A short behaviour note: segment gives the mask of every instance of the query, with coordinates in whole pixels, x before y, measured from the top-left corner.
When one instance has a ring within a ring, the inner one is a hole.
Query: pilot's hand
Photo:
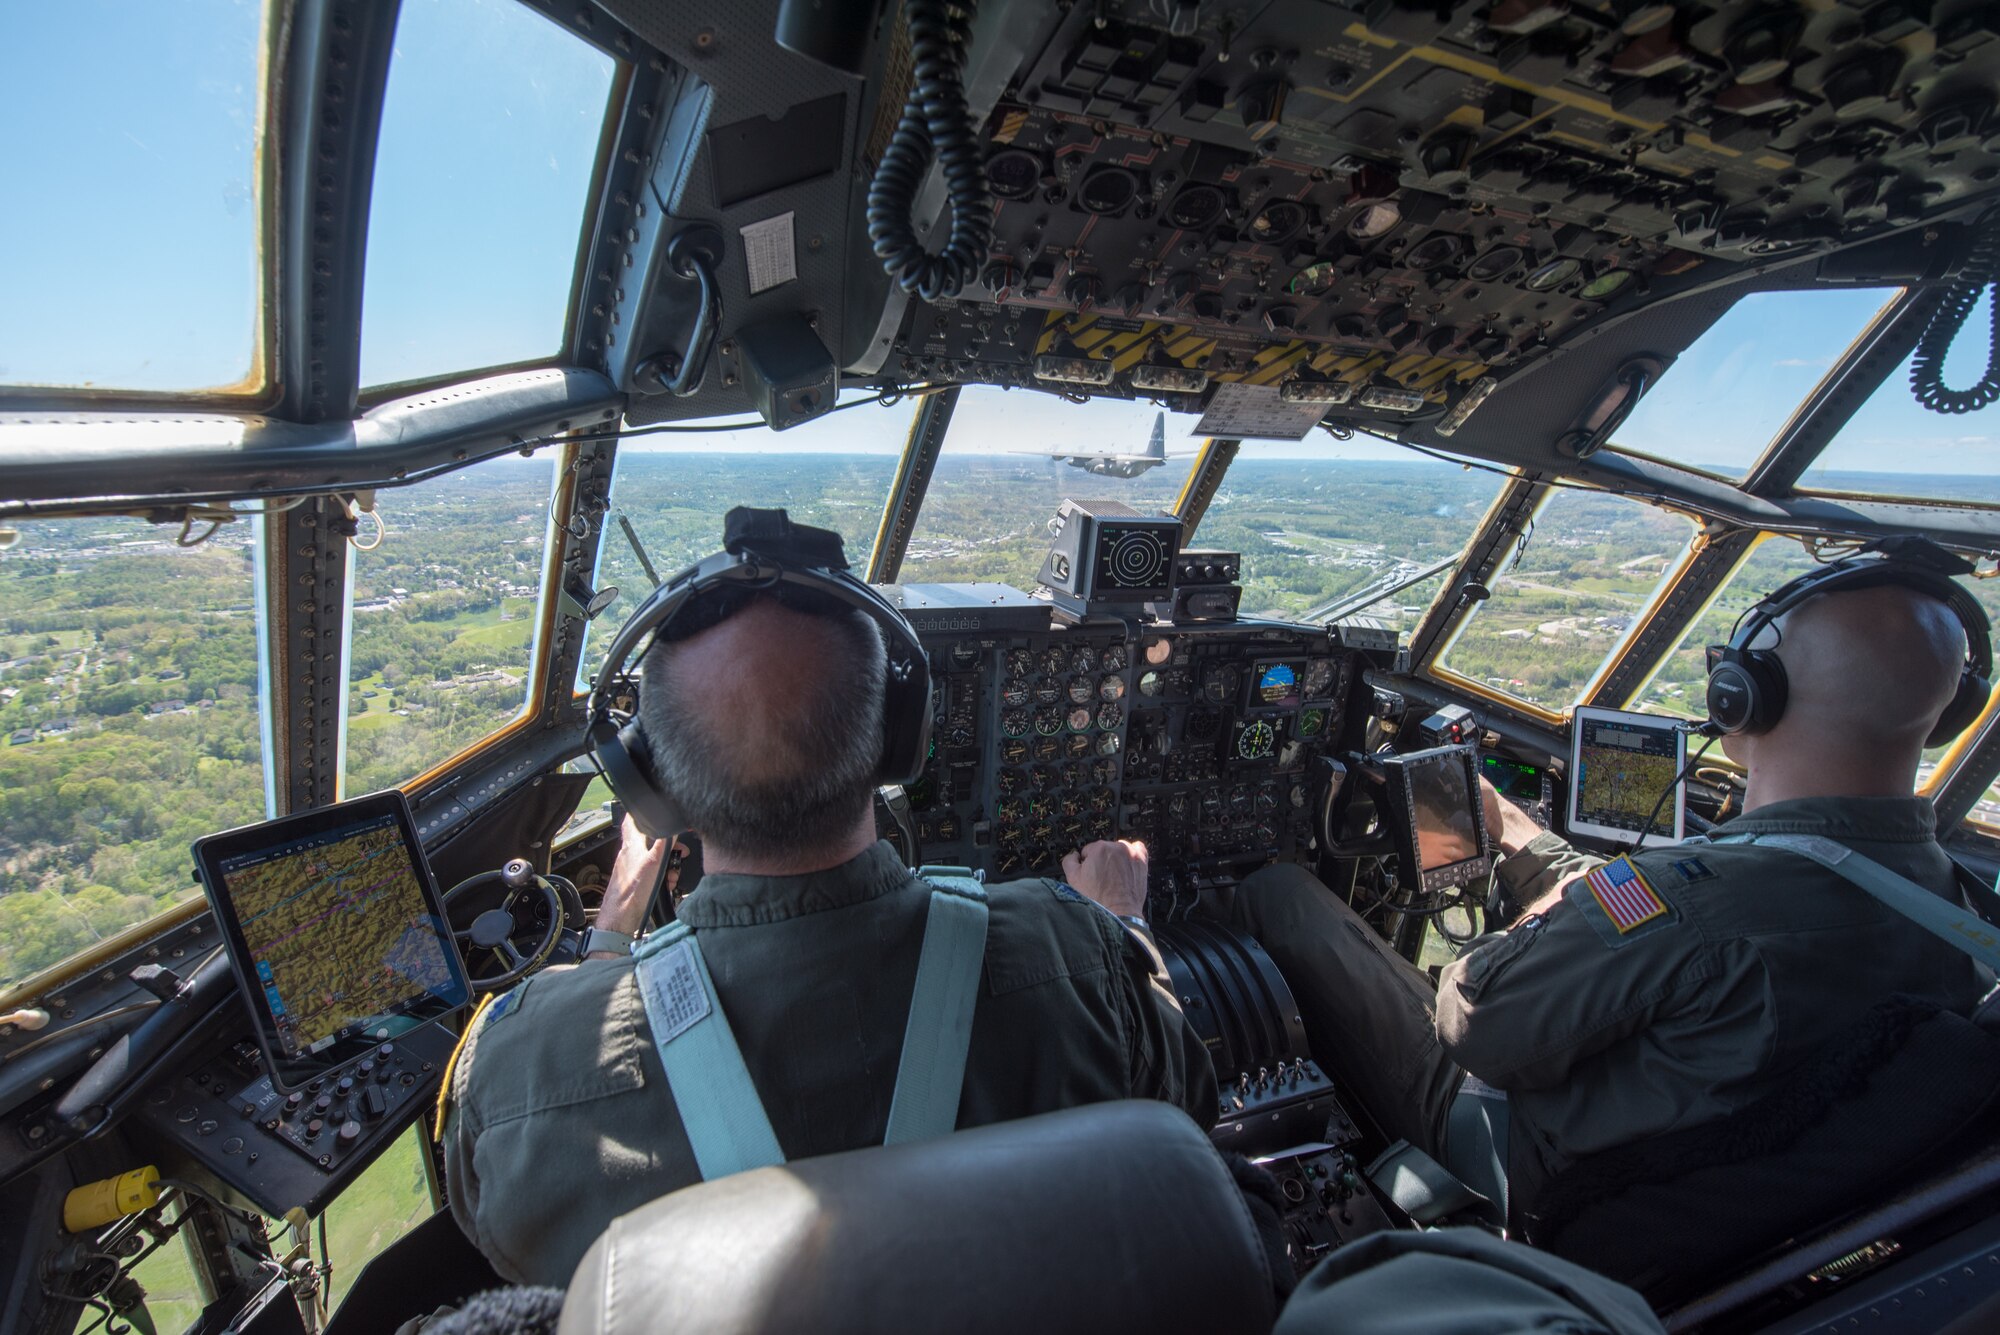
[[[664,865],[676,843],[673,839],[649,840],[627,815],[622,825],[620,848],[609,876],[595,922],[598,928],[635,935],[641,928]],[[666,889],[670,896],[674,891],[679,873],[676,867],[667,872]]]
[[[1061,864],[1067,883],[1088,898],[1121,916],[1142,916],[1146,907],[1148,854],[1145,844],[1136,840],[1094,841],[1077,852],[1063,857]]]
[[[1489,837],[1502,854],[1516,854],[1531,841],[1544,832],[1526,812],[1501,796],[1483,774],[1479,779],[1483,815]]]

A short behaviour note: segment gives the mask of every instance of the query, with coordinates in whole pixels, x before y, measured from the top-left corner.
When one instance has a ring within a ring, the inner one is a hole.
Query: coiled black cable
[[[1976,307],[1982,292],[2000,281],[2000,210],[1988,214],[1978,222],[1962,276],[1946,287],[1945,294],[1916,345],[1911,367],[1911,389],[1916,400],[1930,411],[1947,414],[1962,414],[1981,410],[2000,399],[2000,291],[1993,302],[1988,361],[1985,375],[1967,390],[1952,390],[1943,383],[1944,363],[1954,341]]]
[[[913,65],[912,79],[900,120],[872,178],[867,201],[867,229],[874,252],[903,290],[929,299],[956,296],[976,273],[991,243],[994,210],[978,141],[963,88],[963,64],[975,0],[909,0],[906,15]],[[953,222],[942,252],[927,252],[911,221],[916,194],[934,155],[942,165]]]

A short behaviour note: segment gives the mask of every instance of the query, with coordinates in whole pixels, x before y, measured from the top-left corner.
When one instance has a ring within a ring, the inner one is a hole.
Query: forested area
[[[197,836],[264,816],[251,530],[235,523],[192,549],[134,518],[23,522],[18,543],[0,555],[0,985],[20,978],[194,893],[187,848]],[[380,497],[386,527],[377,546],[354,552],[346,792],[356,794],[409,780],[505,724],[526,702],[553,465],[512,458]],[[1440,463],[1261,458],[1251,446],[1233,465],[1196,535],[1195,545],[1243,552],[1245,613],[1299,616],[1358,591],[1378,591],[1463,548],[1501,485],[1492,475]],[[1625,633],[1692,534],[1690,522],[1634,500],[1564,489],[1543,510],[1520,552],[1445,656],[1451,670],[1557,710],[1572,704]],[[718,548],[724,511],[733,504],[786,505],[796,519],[841,531],[855,567],[865,566],[897,461],[889,454],[784,454],[669,449],[631,452],[620,459],[611,507],[630,520],[663,577]],[[1034,457],[946,452],[940,460],[901,575],[907,581],[993,580],[1031,589],[1048,542],[1047,523],[1063,496],[1119,499],[1142,510],[1170,506],[1187,475],[1181,460],[1131,480],[1100,477]],[[1723,638],[1742,607],[1813,560],[1797,542],[1775,538],[1761,545],[1640,698],[1648,706],[1686,714],[1699,709],[1703,643]],[[593,629],[585,670],[650,586],[615,517],[606,530],[596,584],[622,593]],[[1443,580],[1436,577],[1367,609],[1406,634]],[[2000,611],[1991,581],[1979,583],[1981,600]]]

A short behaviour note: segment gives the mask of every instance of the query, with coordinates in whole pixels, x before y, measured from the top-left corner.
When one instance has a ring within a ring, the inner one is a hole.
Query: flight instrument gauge
[[[1240,673],[1233,665],[1219,665],[1208,672],[1203,683],[1203,690],[1207,699],[1216,704],[1229,704],[1235,699],[1240,685]]]
[[[1022,859],[1019,854],[1009,851],[1000,851],[995,860],[995,872],[997,878],[1010,878],[1019,873],[1023,867]]]
[[[1124,646],[1119,644],[1113,644],[1104,651],[1100,665],[1106,673],[1122,673],[1127,665],[1127,658]]]
[[[1023,777],[1017,769],[1002,769],[996,777],[996,787],[999,793],[1008,795],[1018,792],[1023,784]]]
[[[1300,736],[1309,738],[1319,736],[1325,727],[1326,711],[1318,708],[1307,708],[1300,716],[1298,729]]]
[[[1052,737],[1062,731],[1062,718],[1059,712],[1052,707],[1036,710],[1033,721],[1035,730],[1042,737]]]
[[[1001,697],[1004,704],[1012,708],[1018,708],[1028,704],[1032,694],[1029,682],[1022,677],[1009,677],[1002,686]]]
[[[1096,651],[1088,646],[1080,646],[1073,652],[1070,662],[1070,671],[1080,674],[1088,674],[1096,669],[1098,661]]]
[[[974,744],[976,737],[972,729],[962,725],[953,725],[946,730],[945,739],[947,747],[956,749],[969,747]]]
[[[1125,684],[1122,677],[1115,675],[1106,675],[1098,682],[1097,693],[1101,699],[1107,702],[1121,700],[1125,692]]]
[[[1332,686],[1335,673],[1335,662],[1330,659],[1316,659],[1308,663],[1302,681],[1303,695],[1308,699],[1322,699],[1327,697]]]
[[[1167,663],[1173,654],[1173,641],[1168,638],[1159,638],[1149,642],[1144,646],[1143,655],[1146,662],[1155,666]]]
[[[1229,807],[1231,815],[1239,820],[1250,815],[1253,805],[1253,794],[1248,785],[1236,784],[1229,792]]]
[[[1098,709],[1096,716],[1097,727],[1106,731],[1116,730],[1122,720],[1122,706],[1114,702],[1102,704]]]
[[[1034,696],[1037,703],[1045,705],[1051,705],[1059,702],[1062,696],[1062,690],[1058,682],[1053,679],[1041,681],[1035,688]]]
[[[1000,743],[999,752],[1001,760],[1007,765],[1018,765],[1027,760],[1029,751],[1028,745],[1017,736],[1011,734]]]
[[[1086,799],[1088,809],[1095,813],[1105,813],[1110,811],[1114,803],[1113,795],[1109,787],[1097,787],[1090,790]]]
[[[1081,733],[1088,731],[1093,719],[1092,711],[1086,706],[1080,706],[1069,710],[1066,721],[1068,727],[1072,732]]]
[[[1121,740],[1115,732],[1101,734],[1097,739],[1096,750],[1100,756],[1111,756],[1117,754],[1121,746]]]
[[[1108,785],[1115,782],[1117,775],[1117,764],[1115,760],[1101,759],[1093,762],[1091,769],[1091,777],[1093,782],[1100,785]]]
[[[1082,758],[1089,755],[1092,749],[1090,739],[1079,731],[1067,738],[1065,744],[1065,754],[1072,759]]]
[[[1154,699],[1164,693],[1167,684],[1165,674],[1149,669],[1139,677],[1138,688],[1141,694]]]
[[[1035,738],[1032,744],[1032,754],[1034,759],[1041,762],[1055,761],[1060,752],[1060,745],[1053,735]],[[1056,727],[1060,728],[1060,720],[1055,718]]]
[[[1006,656],[1006,669],[1009,674],[1016,677],[1026,676],[1034,670],[1034,657],[1030,651],[1024,648],[1018,648],[1009,651]]]
[[[1002,714],[1001,727],[1005,737],[1016,738],[1025,736],[1029,728],[1029,717],[1025,711],[1016,710]]]
[[[1061,648],[1052,646],[1043,652],[1040,662],[1041,670],[1045,675],[1055,676],[1063,673],[1068,657]]]
[[[1073,704],[1089,704],[1095,693],[1095,689],[1090,679],[1086,676],[1077,676],[1072,678],[1067,688],[1068,697]]]
[[[967,670],[977,666],[981,655],[979,645],[974,641],[962,640],[954,643],[951,649],[950,658],[952,665],[959,670]]]
[[[1275,731],[1270,724],[1261,720],[1255,720],[1245,725],[1237,740],[1237,754],[1240,759],[1253,760],[1268,758],[1273,752],[1276,738]]]

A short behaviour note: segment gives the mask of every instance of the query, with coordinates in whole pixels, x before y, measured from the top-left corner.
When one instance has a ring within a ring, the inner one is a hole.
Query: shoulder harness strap
[[[1712,841],[1718,844],[1747,844],[1784,849],[1814,861],[1852,883],[1894,911],[1991,969],[2000,974],[2000,932],[1973,913],[1952,903],[1914,881],[1829,838],[1801,834],[1750,834],[1728,836]]]
[[[955,1129],[988,930],[989,910],[984,888],[966,867],[924,867],[917,873],[933,887],[884,1144],[897,1144],[944,1135]]]
[[[685,924],[677,923],[649,937],[635,954],[635,977],[672,1096],[704,1181],[785,1161],[783,1153],[723,1011],[695,937]]]

